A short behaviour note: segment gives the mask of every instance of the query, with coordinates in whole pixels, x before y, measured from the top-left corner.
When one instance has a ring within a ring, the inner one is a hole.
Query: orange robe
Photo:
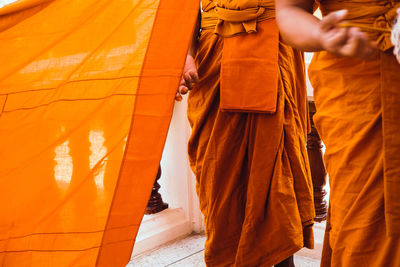
[[[4,64],[0,64],[0,267],[85,266],[114,267],[125,266],[129,262],[136,235],[154,182],[173,110],[174,100],[193,26],[198,10],[199,2],[182,0],[137,1],[125,0],[21,0],[0,8],[0,58]]]
[[[400,155],[400,125],[399,121],[400,109],[400,67],[392,53],[390,41],[390,33],[381,33],[381,29],[371,30],[373,28],[390,28],[390,14],[394,14],[399,1],[353,1],[337,1],[329,0],[320,2],[321,11],[325,15],[333,11],[345,8],[349,10],[347,19],[356,25],[371,27],[367,33],[372,40],[377,40],[379,49],[372,61],[365,61],[349,58],[339,58],[327,52],[320,52],[315,55],[309,70],[312,84],[314,88],[314,97],[317,109],[315,123],[321,137],[326,146],[325,161],[329,175],[331,188],[330,207],[323,251],[322,266],[400,266]]]
[[[305,147],[305,140],[307,128],[307,105],[303,58],[303,54],[277,41],[276,45],[279,50],[277,60],[278,72],[276,109],[275,113],[239,112],[221,111],[220,77],[222,53],[226,52],[224,44],[228,40],[215,34],[213,29],[203,29],[199,41],[199,46],[196,58],[200,81],[190,93],[188,103],[188,116],[193,130],[189,145],[189,154],[191,166],[196,176],[200,207],[205,217],[205,224],[207,239],[205,247],[205,260],[208,266],[272,266],[287,258],[303,247],[313,248],[312,228],[314,213],[311,179]],[[241,90],[245,81],[256,77],[239,77],[243,79],[236,84],[230,83],[231,90]],[[209,8],[211,3],[203,0],[203,9]],[[259,32],[250,34],[257,38]],[[257,27],[263,26],[261,22]]]

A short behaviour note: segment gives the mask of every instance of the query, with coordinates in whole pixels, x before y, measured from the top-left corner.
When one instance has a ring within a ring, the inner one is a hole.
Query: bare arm
[[[175,98],[178,102],[182,100],[182,95],[188,94],[188,91],[192,89],[192,84],[198,82],[198,75],[194,59],[196,54],[197,48],[197,41],[200,29],[200,24],[201,14],[199,10],[199,14],[196,23],[191,42],[186,59],[184,68],[180,84]]]
[[[319,38],[316,35],[318,28],[319,19],[312,15],[313,5],[313,0],[300,0],[296,1],[286,0],[276,0],[276,12],[277,20],[281,35],[285,41],[288,44],[305,51],[318,51],[322,50]]]
[[[321,20],[312,15],[313,0],[276,0],[277,20],[280,31],[283,38],[287,43],[296,48],[306,51],[318,51],[325,50],[340,56],[344,56],[357,57],[361,59],[367,59],[373,53],[374,45],[368,39],[365,34],[361,32],[358,28],[351,28],[341,27],[347,13],[345,9],[330,14],[326,16]]]

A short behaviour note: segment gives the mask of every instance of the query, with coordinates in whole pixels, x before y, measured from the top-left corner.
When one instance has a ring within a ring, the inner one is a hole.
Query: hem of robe
[[[314,223],[303,227],[303,240],[301,244],[292,243],[287,249],[283,250],[279,253],[274,253],[275,258],[274,256],[271,261],[271,255],[265,255],[265,257],[261,258],[261,263],[260,262],[260,258],[252,262],[250,261],[245,262],[246,265],[255,266],[272,266],[279,263],[293,255],[297,252],[303,248],[314,249],[314,240],[313,227]],[[205,255],[205,260],[207,264],[211,264],[211,266],[221,266],[227,262],[220,263],[213,256],[209,257],[214,260],[209,260]],[[219,252],[220,258],[225,258],[231,256],[230,252],[225,255]],[[241,266],[241,264],[235,264],[235,266]],[[270,260],[262,260],[265,258]],[[220,250],[222,250],[229,247],[224,248]],[[240,236],[240,234],[237,235]]]
[[[267,255],[260,260],[260,258],[257,259],[253,261],[246,261],[246,262],[242,264],[238,264],[234,263],[233,266],[272,266],[277,264],[283,261],[293,255],[298,251],[302,249],[304,246],[299,245],[297,246],[291,246],[287,249],[279,253],[275,253],[274,256],[275,256],[272,260],[270,255]],[[215,267],[222,266],[226,266],[226,262],[219,263],[221,262],[215,260],[215,257],[211,257],[213,258],[213,260],[209,260],[205,257],[205,262],[209,265]],[[221,256],[222,258],[226,258],[222,255]],[[264,259],[266,260],[261,260]]]
[[[315,90],[316,104],[319,108],[316,114],[316,126],[327,148],[325,155],[325,160],[331,183],[331,195],[321,261],[321,266],[400,266],[400,240],[387,236],[385,199],[384,190],[384,170],[385,162],[383,156],[385,152],[382,140],[385,136],[382,119],[382,89],[386,93],[391,93],[392,99],[398,100],[389,88],[398,88],[400,80],[394,79],[396,70],[388,71],[393,67],[399,68],[392,54],[391,61],[387,61],[389,54],[385,52],[379,52],[373,60],[364,62],[349,58],[339,58],[327,52],[318,52],[309,67],[311,81]],[[340,113],[359,115],[357,109],[363,110],[365,118],[358,116],[356,122]],[[365,166],[360,170],[355,169],[351,172],[346,173],[341,171],[356,166]],[[349,125],[357,127],[357,131],[349,127],[351,135],[342,130]],[[368,96],[367,101],[361,98],[351,103],[348,99],[356,99],[359,95]],[[351,196],[356,195],[355,200],[347,203],[345,195]],[[331,81],[340,79],[339,85],[330,85]],[[336,140],[334,133],[341,132],[340,141]],[[339,142],[346,145],[333,150]],[[357,159],[357,165],[348,160],[349,158],[353,160]],[[332,105],[332,103],[342,103],[341,105]],[[368,218],[368,220],[360,220],[360,218]],[[353,82],[354,77],[359,80]],[[335,187],[341,190],[334,191]],[[355,188],[355,184],[361,186]],[[342,181],[353,181],[348,183]]]

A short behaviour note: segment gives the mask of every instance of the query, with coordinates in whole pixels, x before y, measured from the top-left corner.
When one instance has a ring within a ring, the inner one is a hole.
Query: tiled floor
[[[168,266],[175,267],[204,267],[206,266],[203,259],[205,236],[201,234],[194,235],[191,235],[185,238],[171,242],[159,248],[136,257],[126,266],[128,267],[164,267]],[[319,266],[325,223],[316,223],[314,227],[315,239],[315,250],[303,249],[295,254],[295,263],[296,267],[315,267]]]

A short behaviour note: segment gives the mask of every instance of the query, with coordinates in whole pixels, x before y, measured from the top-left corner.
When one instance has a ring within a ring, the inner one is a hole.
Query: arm
[[[186,95],[191,88],[192,90],[192,84],[198,82],[198,75],[194,59],[196,54],[197,48],[197,42],[198,36],[200,29],[200,23],[201,15],[200,11],[197,19],[191,42],[186,59],[181,80],[175,99],[178,101],[182,101],[182,95]]]
[[[277,22],[283,39],[290,45],[296,48],[306,51],[318,51],[325,50],[340,56],[356,57],[362,59],[367,59],[374,53],[374,45],[368,39],[366,35],[357,28],[346,28],[341,25],[346,17],[347,11],[345,10],[336,11],[326,16],[321,20],[312,15],[312,10],[313,0],[277,0],[276,3]]]

